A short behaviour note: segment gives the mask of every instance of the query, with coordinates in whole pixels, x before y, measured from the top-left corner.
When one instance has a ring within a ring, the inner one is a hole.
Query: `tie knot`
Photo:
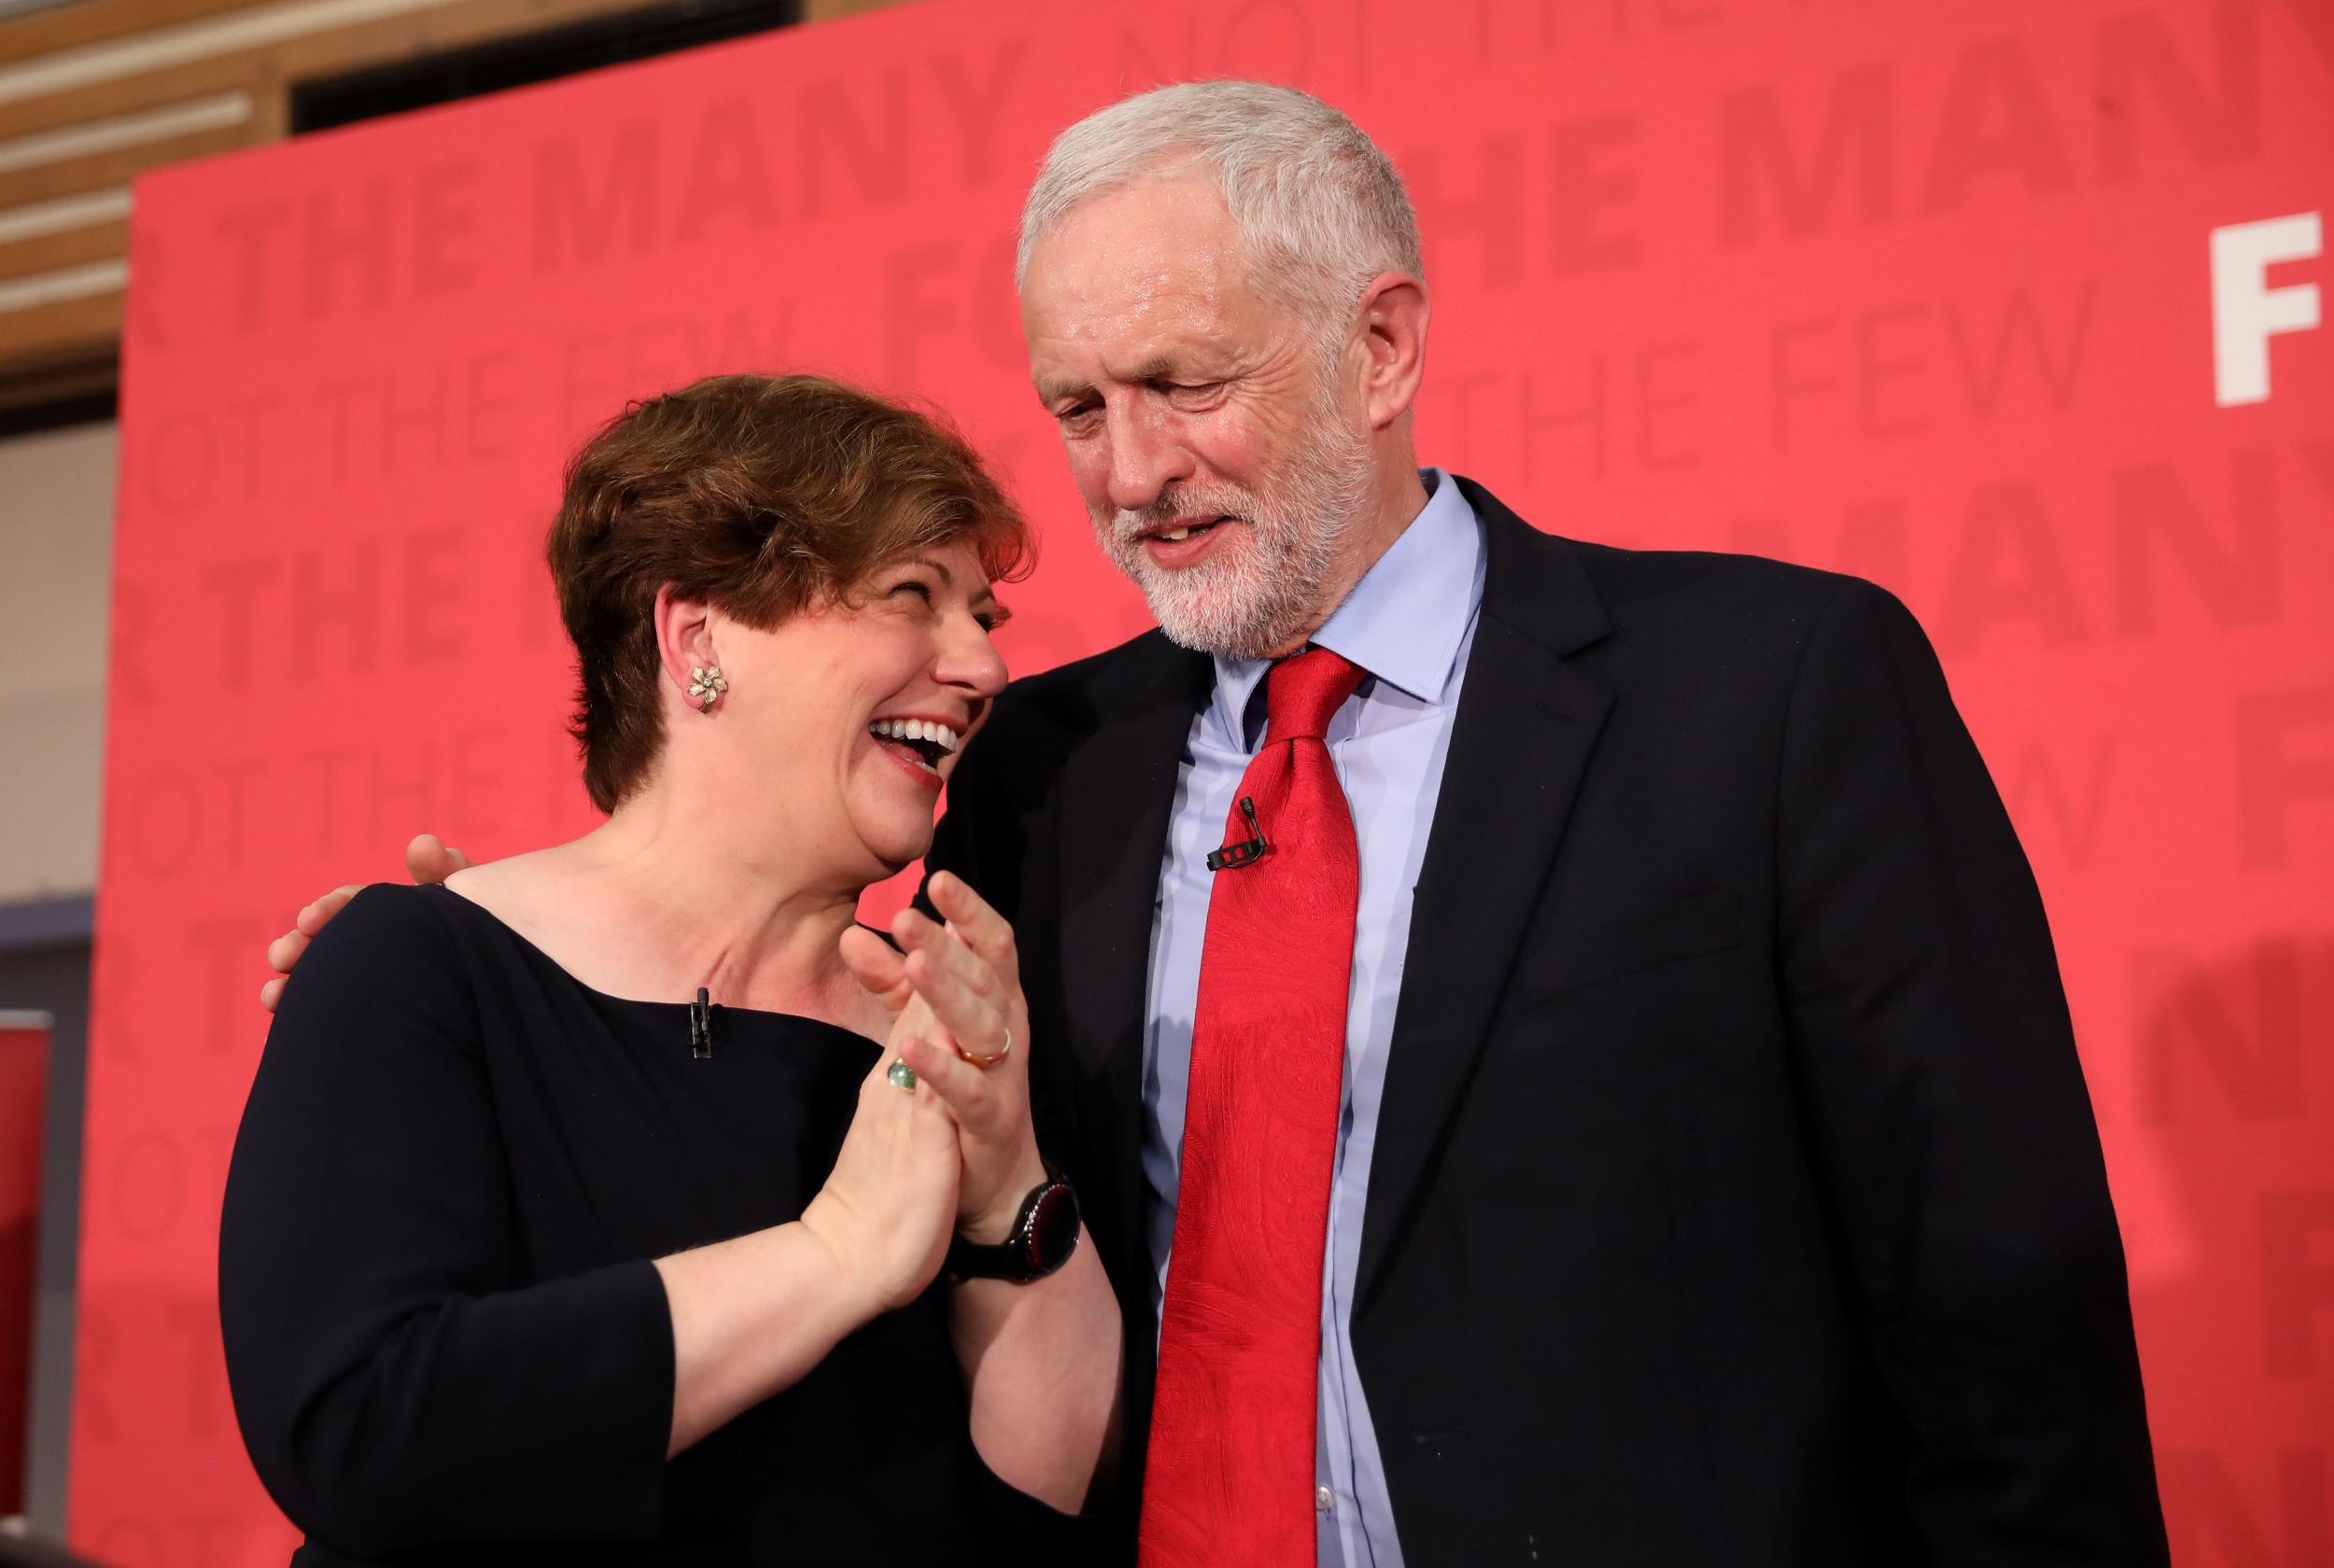
[[[1322,738],[1330,718],[1359,685],[1365,671],[1331,650],[1315,647],[1277,663],[1267,675],[1266,689],[1268,711],[1267,745],[1298,738]]]

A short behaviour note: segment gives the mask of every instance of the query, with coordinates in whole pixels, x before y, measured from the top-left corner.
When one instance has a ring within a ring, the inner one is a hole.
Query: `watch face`
[[[1060,1267],[1075,1251],[1081,1225],[1074,1191],[1064,1183],[1057,1182],[1045,1188],[1038,1197],[1027,1225],[1027,1254],[1034,1269],[1046,1274]]]

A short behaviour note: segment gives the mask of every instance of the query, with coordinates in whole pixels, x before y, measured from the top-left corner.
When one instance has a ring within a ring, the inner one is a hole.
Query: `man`
[[[1128,1317],[1130,1400],[1121,1544],[1147,1564],[2154,1563],[2166,1559],[2116,1228],[2040,901],[2009,824],[1917,623],[1871,584],[1755,559],[1615,551],[1537,533],[1474,483],[1414,466],[1410,414],[1424,374],[1429,308],[1411,209],[1391,164],[1343,114],[1299,92],[1225,81],[1129,98],[1075,125],[1053,147],[1024,214],[1019,289],[1034,379],[1105,548],[1145,590],[1162,630],[1010,687],[958,769],[929,864],[957,870],[1017,922],[1043,1141],[1075,1184]]]

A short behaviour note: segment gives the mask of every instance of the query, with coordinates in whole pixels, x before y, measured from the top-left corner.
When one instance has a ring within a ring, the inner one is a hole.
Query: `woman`
[[[575,842],[463,871],[443,887],[367,889],[316,942],[284,994],[235,1145],[221,1227],[221,1317],[235,1408],[260,1477],[310,1539],[295,1561],[940,1562],[1061,1555],[1106,1460],[1119,1364],[1118,1315],[1104,1271],[1039,1158],[1028,1118],[1025,1030],[1008,928],[959,881],[935,879],[945,928],[908,911],[893,926],[898,952],[852,919],[861,890],[921,856],[952,758],[1006,678],[988,632],[1004,616],[991,588],[1023,558],[1023,524],[963,443],[917,414],[820,377],[718,377],[626,411],[573,460],[547,553],[581,675],[575,732],[602,826]]]

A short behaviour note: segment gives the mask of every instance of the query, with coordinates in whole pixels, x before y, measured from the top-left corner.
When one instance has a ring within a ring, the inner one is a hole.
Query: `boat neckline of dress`
[[[584,982],[541,946],[487,906],[443,884],[424,884],[421,890],[439,893],[455,900],[493,925],[534,960],[553,971],[576,989],[600,1001],[619,1006],[685,1012],[696,1004],[692,1001],[670,1001],[621,996],[600,989]],[[733,1017],[807,1025],[839,1034],[870,1048],[880,1048],[882,1043],[840,1024],[799,1013],[754,1008],[716,1001],[709,1005]]]

